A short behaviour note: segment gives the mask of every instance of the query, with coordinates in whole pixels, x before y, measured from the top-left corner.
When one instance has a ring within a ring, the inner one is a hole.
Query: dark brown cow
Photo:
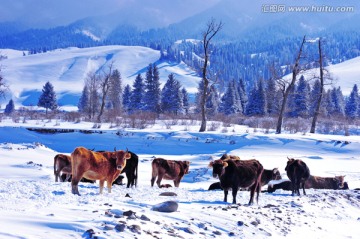
[[[310,175],[309,179],[305,182],[305,187],[306,189],[310,188],[319,189],[334,189],[334,190],[345,187],[344,186],[344,177],[346,176],[325,177],[322,177]]]
[[[163,178],[167,180],[172,180],[174,181],[174,185],[175,187],[179,187],[180,182],[186,173],[188,175],[190,162],[188,161],[184,161],[168,160],[161,158],[155,158],[152,162],[152,171],[151,186],[153,186],[156,178],[157,176],[157,180],[156,182],[159,188],[160,186],[161,188],[161,181]]]
[[[229,189],[232,189],[233,203],[236,204],[236,199],[237,191],[241,188],[250,188],[250,196],[249,205],[253,204],[254,195],[256,190],[257,194],[256,201],[258,201],[260,190],[261,176],[263,171],[263,167],[258,160],[233,160],[231,159],[223,160],[220,159],[210,162],[209,167],[213,168],[213,178],[219,178],[221,187],[224,191],[224,202],[227,202],[227,197]]]
[[[130,153],[131,157],[132,158],[128,159],[125,167],[121,173],[125,173],[127,178],[127,188],[135,186],[135,187],[137,186],[138,168],[138,162],[139,160],[138,155],[130,151],[127,151]]]
[[[54,168],[55,182],[58,182],[60,177],[61,183],[62,182],[66,181],[70,178],[71,174],[71,157],[67,155],[63,154],[57,154],[54,158]],[[66,176],[65,181],[62,176],[61,178],[59,173],[66,174]]]
[[[263,186],[267,184],[272,180],[278,180],[282,179],[279,171],[278,168],[275,168],[271,170],[267,169],[264,169],[262,174],[261,181],[261,186]]]
[[[292,184],[292,194],[294,197],[295,193],[299,196],[300,196],[300,186],[301,188],[302,186],[304,195],[306,195],[305,188],[305,184],[306,180],[310,177],[310,171],[308,167],[303,161],[298,159],[288,158],[287,166],[285,168],[286,173],[287,171],[287,175],[290,180]]]
[[[267,184],[272,180],[278,180],[282,179],[279,171],[278,168],[275,168],[271,170],[265,169],[264,168],[261,178],[261,186],[263,186]],[[220,182],[217,182],[213,183],[209,186],[208,190],[222,190]]]
[[[126,165],[126,161],[132,157],[128,151],[123,151],[123,150],[111,152],[94,152],[83,147],[77,147],[71,155],[72,173],[72,179],[71,183],[72,187],[72,193],[75,194],[80,195],[78,189],[78,183],[82,177],[92,180],[99,180],[100,188],[100,194],[102,194],[105,181],[107,182],[108,192],[111,193],[112,182],[117,178]]]

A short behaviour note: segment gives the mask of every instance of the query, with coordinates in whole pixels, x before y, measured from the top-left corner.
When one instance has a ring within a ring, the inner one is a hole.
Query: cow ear
[[[228,166],[228,163],[227,162],[223,162],[223,166],[224,168]]]
[[[125,155],[125,159],[130,159],[131,157],[131,155],[128,151]]]
[[[208,166],[209,168],[213,167],[214,162],[212,161],[211,161]]]

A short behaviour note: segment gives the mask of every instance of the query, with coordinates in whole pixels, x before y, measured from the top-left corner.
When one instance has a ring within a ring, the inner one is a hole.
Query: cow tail
[[[135,187],[137,187],[138,172],[138,165],[137,163],[135,170],[135,175],[134,182],[135,180],[134,184],[135,182]]]
[[[54,158],[54,175],[56,175],[57,163],[57,159],[58,155],[57,154]]]

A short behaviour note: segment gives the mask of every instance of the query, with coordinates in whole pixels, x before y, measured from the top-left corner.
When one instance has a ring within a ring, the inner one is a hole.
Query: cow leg
[[[250,188],[250,199],[248,205],[253,205],[253,202],[256,189],[257,191],[257,186],[255,182]]]
[[[69,182],[69,180],[71,176],[71,174],[66,174],[66,178],[65,178],[64,182]]]
[[[161,182],[164,175],[160,174],[159,174],[156,182],[159,188],[161,187]]]
[[[231,202],[234,204],[236,204],[236,199],[238,188],[239,187],[233,187],[232,190],[233,201]]]
[[[153,187],[156,177],[156,175],[154,178],[154,175],[151,179],[151,187]]]
[[[100,192],[100,194],[102,194],[104,186],[104,184],[105,180],[99,180]]]
[[[78,180],[74,177],[72,177],[71,185],[72,187],[72,193],[80,196],[78,188],[78,184],[80,180]]]
[[[58,182],[60,175],[59,177],[59,172],[56,171],[55,174],[55,182]]]
[[[306,195],[305,188],[305,181],[303,181],[302,184],[303,194]]]
[[[179,187],[180,181],[180,179],[175,179],[174,181],[174,185],[175,187]]]
[[[292,194],[290,195],[294,196],[296,191],[296,189],[295,180],[292,180],[291,183],[292,190]]]
[[[224,202],[227,202],[228,190],[227,189],[225,190],[224,188]]]
[[[131,185],[131,188],[134,184],[134,178],[131,172],[126,172],[127,182],[127,187],[128,189]]]
[[[114,180],[107,180],[107,183],[108,193],[111,193],[112,185],[112,181]]]

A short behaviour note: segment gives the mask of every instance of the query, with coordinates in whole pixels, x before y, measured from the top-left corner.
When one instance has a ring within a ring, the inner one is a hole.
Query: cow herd
[[[277,184],[269,184],[270,180],[280,180],[281,176],[278,168],[270,169],[264,169],[261,163],[257,159],[242,160],[237,156],[224,154],[220,159],[212,160],[209,164],[209,168],[212,168],[212,174],[214,178],[218,178],[219,182],[211,184],[208,190],[220,189],[224,191],[224,202],[227,202],[228,191],[231,190],[233,198],[232,203],[236,204],[236,195],[239,190],[250,190],[250,196],[249,205],[254,204],[254,198],[258,201],[262,186],[268,184],[267,192],[272,193],[278,189],[280,189],[292,191],[292,195],[300,195],[300,188],[304,189],[302,194],[306,195],[305,188],[328,189],[348,189],[348,185],[344,180],[344,176],[326,177],[321,177],[310,175],[310,171],[306,163],[299,159],[288,158],[287,164],[285,170],[289,180],[281,182]],[[104,185],[106,180],[108,191],[110,194],[113,183],[122,184],[122,173],[125,173],[127,178],[127,188],[132,187],[137,185],[138,170],[138,163],[139,159],[136,154],[127,150],[101,151],[96,151],[81,147],[77,147],[70,155],[58,154],[54,157],[54,168],[55,182],[62,181],[71,181],[71,190],[73,194],[80,195],[77,184],[81,181],[95,182],[95,180],[99,180],[100,195],[103,191]],[[152,168],[151,183],[152,188],[155,182],[159,188],[172,186],[168,184],[161,184],[162,179],[169,180],[173,180],[175,187],[179,187],[180,182],[185,174],[189,173],[190,161],[184,161],[168,160],[161,158],[154,158],[151,164]]]

